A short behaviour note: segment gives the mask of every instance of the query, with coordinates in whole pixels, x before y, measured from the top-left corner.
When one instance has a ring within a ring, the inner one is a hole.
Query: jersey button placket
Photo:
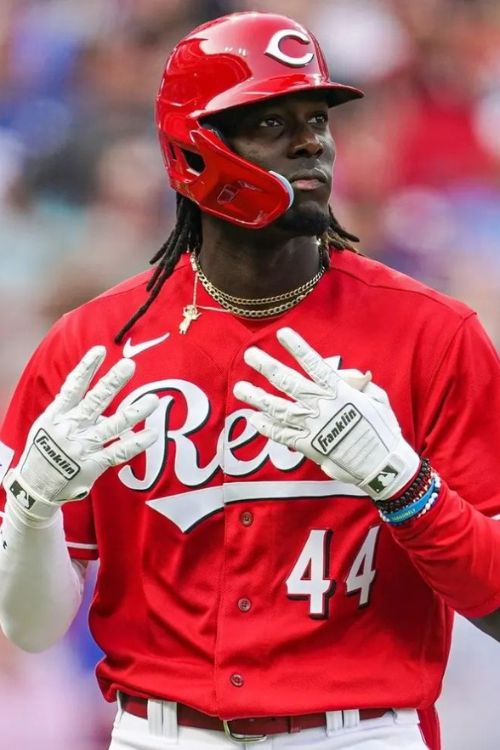
[[[216,689],[219,703],[229,714],[238,715],[245,710],[246,700],[257,700],[260,666],[256,662],[254,655],[259,643],[258,634],[265,620],[260,588],[256,583],[255,574],[257,569],[260,579],[264,579],[267,572],[267,563],[264,563],[262,552],[269,548],[275,535],[273,524],[265,522],[268,517],[267,509],[259,510],[257,515],[246,500],[244,505],[235,504],[235,496],[240,488],[231,475],[225,475],[223,489],[224,517],[224,530],[223,563],[217,625],[216,676],[217,684]],[[264,591],[263,596],[265,601],[268,594]]]

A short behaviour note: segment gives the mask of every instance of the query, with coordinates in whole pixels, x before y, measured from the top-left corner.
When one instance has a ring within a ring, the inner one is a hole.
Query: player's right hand
[[[34,423],[29,432],[26,445],[18,465],[7,473],[4,483],[10,501],[27,517],[35,520],[50,519],[62,503],[86,497],[97,478],[108,468],[130,460],[153,444],[158,434],[148,428],[134,433],[131,428],[146,418],[158,407],[159,399],[153,394],[145,395],[129,406],[117,410],[112,416],[102,417],[103,412],[121,389],[132,378],[136,365],[131,359],[121,359],[88,391],[89,384],[107,354],[104,346],[95,346],[87,352],[81,361],[68,376],[55,399]]]

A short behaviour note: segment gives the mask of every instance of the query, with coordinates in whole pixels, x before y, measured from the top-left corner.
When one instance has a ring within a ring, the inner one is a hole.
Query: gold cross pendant
[[[179,326],[179,333],[186,334],[191,323],[195,320],[199,318],[201,314],[195,305],[191,304],[184,307],[183,312],[183,319]]]

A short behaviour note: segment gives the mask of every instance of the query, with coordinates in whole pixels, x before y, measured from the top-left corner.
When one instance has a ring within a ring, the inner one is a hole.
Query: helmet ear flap
[[[215,130],[204,126],[191,131],[191,139],[196,151],[202,158],[206,168],[202,174],[178,174],[183,181],[181,192],[189,192],[189,197],[197,203],[206,212],[240,226],[257,229],[266,226],[285,212],[290,206],[293,199],[293,189],[285,178],[264,169],[242,158],[227,146]]]
[[[287,179],[280,174],[266,170],[244,159],[234,152],[216,125],[207,123],[200,125],[194,122],[190,131],[190,148],[186,148],[183,144],[169,139],[164,131],[160,130],[160,138],[164,157],[170,177],[172,187],[179,193],[186,196],[206,212],[242,227],[259,229],[264,227],[282,215],[292,204],[294,197],[293,189]]]

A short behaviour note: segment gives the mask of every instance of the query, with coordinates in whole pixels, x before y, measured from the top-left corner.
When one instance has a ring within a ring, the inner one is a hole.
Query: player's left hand
[[[256,347],[247,348],[244,356],[245,362],[266,377],[270,384],[294,400],[282,398],[244,381],[239,381],[233,389],[236,397],[258,410],[249,420],[261,434],[300,452],[320,465],[328,476],[358,486],[375,500],[383,500],[396,495],[411,481],[419,469],[420,458],[404,438],[385,391],[366,379],[359,389],[353,386],[334,369],[298,334],[290,328],[282,328],[277,333],[278,342],[287,350],[310,377],[305,376],[275,359]]]

